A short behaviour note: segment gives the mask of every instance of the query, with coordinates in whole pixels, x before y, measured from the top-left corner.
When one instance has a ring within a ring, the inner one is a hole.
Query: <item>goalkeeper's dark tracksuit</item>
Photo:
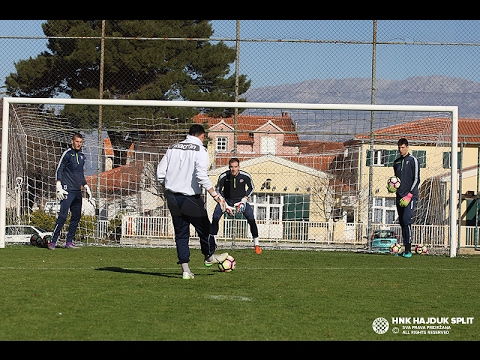
[[[229,206],[233,206],[235,203],[240,202],[242,198],[250,196],[254,189],[253,181],[250,174],[240,169],[237,176],[233,176],[230,170],[227,170],[219,176],[216,187],[216,191],[221,194]],[[258,238],[258,227],[254,215],[253,209],[247,201],[243,214],[249,224],[251,233],[253,238]],[[210,230],[210,235],[217,235],[219,228],[219,222],[223,214],[220,205],[217,205],[214,210]]]
[[[418,197],[418,189],[420,181],[420,169],[418,159],[408,153],[405,157],[401,156],[394,161],[394,174],[400,179],[401,183],[399,188],[396,192],[396,206],[402,233],[402,237],[404,246],[408,243],[408,249],[410,249],[412,241],[411,231],[412,219]],[[405,207],[400,206],[399,201],[409,193],[413,195],[409,204]]]
[[[53,233],[51,242],[56,243],[67,218],[69,210],[72,212],[66,239],[66,243],[72,243],[81,217],[82,201],[82,194],[81,187],[87,184],[84,174],[85,155],[80,151],[71,148],[63,152],[56,171],[56,180],[61,180],[62,188],[69,193],[64,200],[60,201],[60,210],[58,215]]]

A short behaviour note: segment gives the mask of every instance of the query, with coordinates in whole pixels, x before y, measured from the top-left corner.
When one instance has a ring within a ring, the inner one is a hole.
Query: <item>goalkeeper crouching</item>
[[[254,190],[254,186],[251,175],[247,172],[240,170],[240,162],[238,158],[231,158],[229,161],[229,169],[220,175],[217,180],[216,191],[226,200],[227,206],[226,211],[228,215],[233,216],[237,213],[243,213],[249,225],[251,234],[253,238],[255,252],[258,254],[262,253],[258,237],[258,229],[252,206],[247,202],[248,198]],[[219,229],[219,222],[222,216],[225,211],[217,204],[213,213],[210,229],[210,237],[216,237]]]
[[[412,233],[411,229],[412,223],[412,219],[418,198],[418,189],[420,181],[420,169],[418,159],[409,153],[409,144],[407,138],[400,138],[397,143],[400,156],[395,160],[393,165],[394,173],[400,180],[400,186],[396,192],[396,206],[403,239],[404,251],[401,256],[409,259],[412,255],[411,247],[412,243]]]

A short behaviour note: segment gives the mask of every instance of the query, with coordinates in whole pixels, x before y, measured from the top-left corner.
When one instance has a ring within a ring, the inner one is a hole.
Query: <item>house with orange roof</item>
[[[228,161],[233,155],[240,156],[244,159],[268,154],[281,156],[298,154],[300,142],[295,126],[290,116],[285,112],[278,116],[238,115],[236,119],[232,116],[227,118],[217,117],[211,117],[204,114],[199,114],[193,117],[194,122],[207,125],[208,131],[208,136],[211,141],[208,147],[213,163],[213,168],[229,164]]]

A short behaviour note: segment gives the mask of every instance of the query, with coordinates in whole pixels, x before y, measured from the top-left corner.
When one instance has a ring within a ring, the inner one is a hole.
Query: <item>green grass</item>
[[[480,256],[414,256],[410,259],[387,255],[343,252],[266,250],[259,256],[251,249],[227,250],[237,259],[237,268],[231,273],[219,273],[215,267],[203,267],[203,257],[198,249],[193,249],[190,266],[196,278],[192,280],[182,280],[180,267],[176,262],[176,251],[172,248],[142,248],[85,247],[80,250],[67,250],[59,248],[54,251],[30,246],[8,246],[0,250],[0,272],[2,309],[0,313],[0,340],[480,340],[480,294],[478,287],[480,272]],[[474,317],[473,324],[450,325],[449,333],[444,335],[422,335],[402,334],[402,324],[399,334],[393,334],[391,320],[395,317],[450,317]],[[384,316],[390,323],[390,329],[384,334],[378,334],[372,330],[373,320]]]

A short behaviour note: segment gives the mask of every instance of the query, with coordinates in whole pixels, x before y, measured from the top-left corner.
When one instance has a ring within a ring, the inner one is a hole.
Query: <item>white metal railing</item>
[[[272,224],[262,223],[263,233],[259,234],[260,241],[277,242],[308,245],[321,244],[340,245],[344,244],[353,245],[367,245],[366,225],[360,224],[351,224],[347,227],[344,223],[336,222],[284,221]],[[123,215],[121,239],[143,238],[154,239],[174,239],[174,229],[170,216],[160,217],[129,215]],[[425,244],[429,246],[449,248],[449,230],[448,225],[412,225],[414,243]],[[248,224],[245,219],[224,219],[220,224],[220,229],[216,239],[220,241],[229,241],[233,239],[239,241],[252,241]],[[461,239],[468,239],[462,245],[467,246],[475,246],[475,233],[478,240],[478,230],[474,227],[462,227]],[[398,224],[387,225],[376,224],[372,226],[372,231],[387,228],[395,231],[401,240],[401,230]],[[191,226],[191,237],[197,237],[196,232]],[[275,237],[269,236],[272,232],[268,228],[275,228]],[[281,228],[279,235],[278,230],[279,224]]]
[[[155,217],[149,216],[127,215],[122,216],[122,237],[148,237],[153,238],[157,237],[162,238],[172,238],[174,233],[173,225],[170,217]]]
[[[412,237],[414,244],[424,244],[430,246],[434,246],[449,247],[449,233],[447,225],[412,225]],[[378,230],[387,228],[394,231],[401,240],[401,227],[397,224],[393,224],[388,226],[382,225],[373,225],[371,230]]]
[[[474,247],[479,248],[480,246],[480,227],[476,226],[466,226],[462,227],[462,237],[460,238],[465,238],[465,246],[470,247]]]

